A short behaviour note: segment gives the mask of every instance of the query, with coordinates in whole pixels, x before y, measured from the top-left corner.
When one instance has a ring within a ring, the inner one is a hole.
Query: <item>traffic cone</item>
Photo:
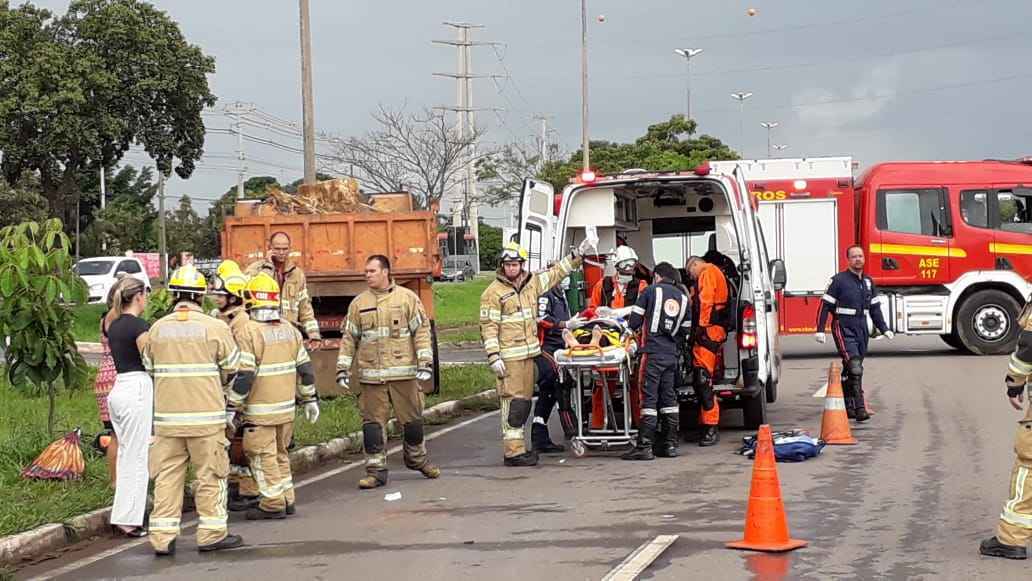
[[[830,445],[854,445],[858,442],[852,437],[841,383],[841,369],[838,363],[833,362],[829,368],[828,386],[822,419],[820,438]]]
[[[806,546],[808,542],[790,538],[787,520],[782,500],[770,426],[765,424],[760,427],[757,438],[753,472],[745,526],[744,538],[738,541],[726,543],[727,548],[773,552],[785,552]]]

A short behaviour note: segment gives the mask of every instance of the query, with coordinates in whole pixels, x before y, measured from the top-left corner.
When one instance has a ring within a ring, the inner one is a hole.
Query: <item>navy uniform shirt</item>
[[[842,327],[857,331],[867,332],[867,315],[869,312],[875,327],[883,334],[888,330],[881,308],[880,303],[885,298],[878,295],[877,288],[872,279],[867,275],[858,276],[851,271],[847,270],[834,275],[822,298],[817,321],[817,332],[823,332],[829,313]]]
[[[565,295],[565,291],[560,286],[556,286],[546,293],[540,296],[538,300],[538,312],[537,316],[539,328],[539,338],[543,351],[552,354],[557,350],[566,347],[562,335],[562,324],[571,319],[570,308]]]
[[[644,329],[642,352],[647,354],[677,356],[681,339],[691,331],[691,316],[688,296],[676,286],[666,281],[648,286],[641,294],[631,311],[628,323],[632,330]]]

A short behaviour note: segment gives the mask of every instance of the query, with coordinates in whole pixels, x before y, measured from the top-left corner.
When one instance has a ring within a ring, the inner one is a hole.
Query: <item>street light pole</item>
[[[777,122],[766,122],[759,124],[767,130],[767,158],[770,159],[772,146],[771,141],[771,130],[780,124]]]
[[[780,144],[776,144],[772,146],[775,151],[779,152],[784,150],[787,149],[788,145]]]
[[[588,64],[587,41],[587,25],[588,21],[587,12],[587,0],[581,0],[582,32],[581,62],[582,74],[582,138],[583,160],[583,170],[588,171],[590,167],[590,150],[588,126],[589,115],[588,96]]]
[[[740,107],[739,130],[739,138],[740,146],[742,149],[741,153],[744,155],[744,101],[753,96],[753,92],[737,92],[731,94],[731,97],[739,102]]]
[[[684,57],[686,65],[686,102],[685,115],[686,119],[691,119],[691,71],[690,66],[692,58],[702,53],[704,49],[698,48],[685,48],[683,49],[675,49],[674,53]]]

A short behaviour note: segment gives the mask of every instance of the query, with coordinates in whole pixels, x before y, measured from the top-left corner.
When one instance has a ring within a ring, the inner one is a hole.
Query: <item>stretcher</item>
[[[568,405],[562,406],[570,417],[564,423],[564,428],[575,456],[583,457],[589,449],[604,451],[633,446],[637,435],[630,406],[630,393],[634,359],[628,351],[633,335],[622,319],[595,319],[587,323],[587,327],[600,326],[606,330],[617,331],[621,343],[603,346],[581,345],[555,351],[554,357],[559,373],[560,390]],[[592,390],[599,385],[603,400],[604,420],[600,428],[592,427],[589,416]],[[618,387],[621,397],[616,398],[611,395],[610,387]]]

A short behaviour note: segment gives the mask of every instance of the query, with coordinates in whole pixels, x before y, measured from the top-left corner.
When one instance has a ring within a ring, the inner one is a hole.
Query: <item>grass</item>
[[[463,282],[437,284],[433,285],[435,314],[436,321],[439,332],[449,328],[466,327],[478,324],[480,296],[493,279],[490,275]]]
[[[86,461],[86,473],[82,481],[52,482],[32,481],[20,479],[20,471],[37,457],[42,450],[56,438],[46,433],[47,399],[34,397],[12,389],[0,373],[0,497],[7,500],[0,509],[0,536],[21,532],[47,523],[62,522],[74,516],[110,505],[112,498],[104,458],[94,451],[91,444],[94,436],[101,428],[92,388],[61,392],[57,400],[56,424],[62,434],[77,427],[83,428],[82,448]],[[321,418],[317,424],[311,425],[300,416],[296,424],[295,440],[298,446],[318,443],[359,430],[361,423],[354,397],[323,401]],[[442,388],[440,394],[427,398],[427,407],[443,401],[458,399],[493,387],[495,382],[490,370],[484,365],[442,368]]]
[[[100,320],[106,310],[106,305],[102,304],[95,304],[93,305],[81,305],[74,307],[75,317],[75,321],[73,329],[73,335],[76,341],[85,342],[100,342],[100,332],[99,328]]]
[[[481,338],[479,326],[469,326],[467,327],[458,327],[440,330],[438,333],[438,339],[439,343],[454,343],[468,341],[480,342]]]

